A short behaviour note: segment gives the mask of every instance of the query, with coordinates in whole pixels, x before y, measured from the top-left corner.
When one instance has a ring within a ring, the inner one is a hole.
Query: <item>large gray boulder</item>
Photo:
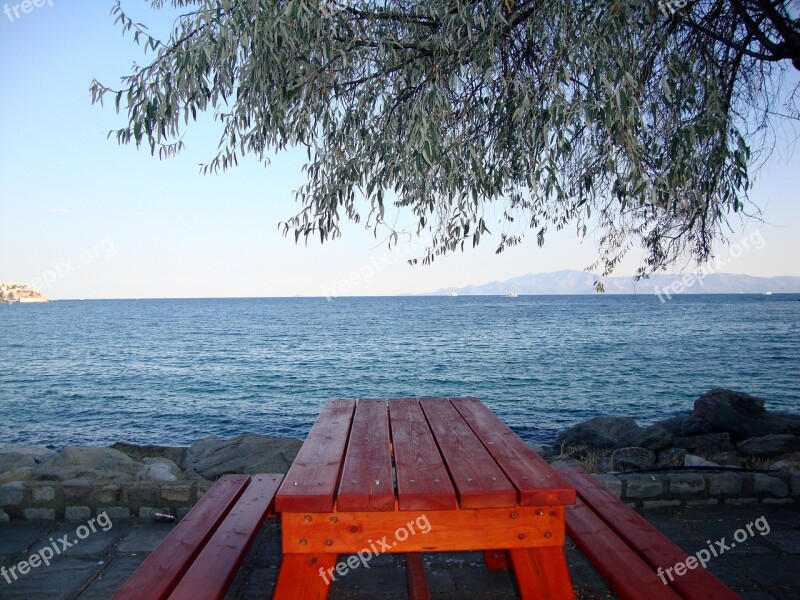
[[[33,479],[44,481],[65,481],[75,479],[100,480],[109,481],[131,481],[135,476],[139,468],[136,463],[132,463],[126,467],[119,466],[94,469],[75,466],[70,466],[60,467],[49,464],[43,465],[36,469]]]
[[[247,474],[264,473],[286,473],[291,465],[302,443],[298,440],[289,438],[272,438],[254,434],[243,434],[228,440],[222,439],[214,435],[200,440],[188,448],[182,466],[185,470],[190,469],[209,480],[216,480],[219,476],[229,473],[243,473]]]
[[[786,434],[800,435],[800,415],[781,413],[768,413],[764,407],[764,400],[744,393],[723,389],[714,389],[701,396],[695,403],[693,416],[710,422],[714,432],[728,432],[734,442],[753,437]]]
[[[728,433],[714,433],[708,434],[684,437],[678,437],[674,438],[672,443],[675,448],[681,448],[686,450],[690,453],[707,457],[713,454],[717,454],[724,452],[732,451],[734,448]]]
[[[741,442],[736,445],[736,450],[743,455],[759,457],[772,457],[790,453],[800,450],[800,437],[789,434],[781,435],[769,435],[751,438]]]
[[[596,417],[571,427],[560,433],[555,442],[556,449],[583,446],[591,450],[606,450],[624,447],[632,445],[635,438],[642,433],[642,429],[631,417]]]
[[[658,466],[684,466],[684,460],[687,454],[686,449],[675,448],[671,448],[662,451],[658,455]]]
[[[681,416],[669,418],[655,423],[654,426],[658,426],[664,429],[674,436],[681,436],[681,437],[705,434],[712,432],[712,425],[708,421],[690,415],[688,416]]]
[[[717,463],[695,455],[687,454],[684,458],[684,465],[687,467],[718,467],[721,466]]]
[[[117,480],[132,479],[141,466],[124,454],[111,448],[67,446],[60,452],[56,458],[42,465],[38,465],[36,478],[42,480],[65,480],[77,478]]]
[[[773,470],[787,472],[800,472],[800,462],[792,460],[779,460],[772,464],[769,469]]]
[[[668,430],[658,425],[653,425],[643,429],[633,437],[632,446],[637,447],[645,448],[656,452],[670,447],[672,442],[673,436]]]
[[[142,461],[142,465],[136,475],[137,479],[161,482],[175,482],[180,479],[184,479],[183,473],[179,466],[169,459],[161,457],[145,457]]]
[[[37,464],[33,456],[12,452],[9,452],[0,454],[0,474],[14,469],[26,467],[35,467]]]
[[[176,464],[180,464],[184,461],[187,447],[166,446],[152,445],[141,445],[125,441],[113,443],[112,448],[121,452],[137,462],[141,462],[145,458],[162,458],[167,459]]]
[[[10,446],[0,447],[0,462],[3,458],[3,455],[12,454],[26,456],[32,458],[38,465],[49,461],[53,459],[57,456],[57,452],[44,446],[8,445]]]
[[[26,466],[24,467],[16,467],[0,473],[0,485],[10,482],[17,481],[22,481],[35,480],[37,472],[34,467]]]
[[[121,452],[111,448],[88,447],[74,446],[66,446],[52,462],[52,466],[63,467],[79,467],[89,469],[105,469],[119,467],[128,467],[135,464],[133,460]]]
[[[656,462],[656,455],[651,451],[642,447],[627,447],[615,450],[612,454],[613,468],[619,471],[624,471],[644,469],[654,466]]]

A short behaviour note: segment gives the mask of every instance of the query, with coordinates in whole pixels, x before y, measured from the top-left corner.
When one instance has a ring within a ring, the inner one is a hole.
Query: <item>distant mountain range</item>
[[[769,277],[758,277],[741,274],[711,273],[702,277],[698,275],[678,275],[660,274],[635,282],[632,277],[617,276],[598,279],[604,284],[606,294],[647,294],[668,293],[672,295],[679,293],[699,294],[718,293],[800,293],[800,277],[789,276]],[[505,280],[463,287],[451,287],[437,290],[430,295],[504,295],[512,293],[523,295],[566,295],[594,293],[593,284],[599,277],[589,272],[567,270],[556,272],[524,275]]]

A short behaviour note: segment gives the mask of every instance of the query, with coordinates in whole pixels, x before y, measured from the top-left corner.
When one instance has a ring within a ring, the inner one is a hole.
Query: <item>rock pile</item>
[[[213,436],[202,439],[188,447],[150,446],[119,442],[108,448],[68,446],[59,452],[43,447],[9,446],[0,449],[0,485],[14,481],[68,481],[75,480],[123,482],[139,481],[168,482],[212,482],[225,473],[240,473],[287,472],[301,444],[300,440],[271,438],[253,434],[244,434],[228,440]]]
[[[800,415],[766,411],[763,400],[744,393],[723,389],[713,389],[696,399],[692,414],[665,419],[647,427],[641,427],[630,417],[596,417],[565,430],[556,439],[552,460],[564,464],[572,464],[579,458],[591,457],[595,471],[620,471],[642,469],[658,466],[728,466],[739,467],[757,464],[762,467],[783,470],[800,470]]]

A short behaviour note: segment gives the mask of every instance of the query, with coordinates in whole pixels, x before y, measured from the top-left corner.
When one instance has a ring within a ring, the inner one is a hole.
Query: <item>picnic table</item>
[[[391,399],[331,400],[325,405],[275,496],[275,510],[281,514],[284,553],[274,596],[276,600],[326,599],[330,584],[354,568],[365,568],[373,557],[386,552],[407,554],[415,572],[409,576],[410,587],[424,586],[421,553],[483,550],[489,567],[503,567],[506,556],[515,575],[522,598],[557,600],[575,598],[563,550],[566,506],[576,502],[575,490],[477,398],[425,398],[421,399]]]

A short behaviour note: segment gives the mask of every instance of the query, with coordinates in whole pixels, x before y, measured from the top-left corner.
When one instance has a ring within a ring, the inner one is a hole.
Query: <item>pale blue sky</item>
[[[187,132],[185,153],[166,161],[106,139],[106,132],[124,122],[111,106],[91,106],[88,88],[93,77],[113,86],[142,55],[129,38],[123,38],[109,15],[111,0],[45,0],[42,6],[13,19],[0,15],[0,281],[40,281],[43,293],[54,298],[204,297],[213,296],[366,295],[412,293],[512,277],[526,273],[585,268],[595,260],[594,240],[579,241],[572,230],[552,236],[541,250],[531,235],[523,245],[496,257],[494,236],[486,239],[479,249],[439,259],[431,267],[407,267],[401,254],[389,251],[360,226],[346,225],[344,238],[329,244],[298,245],[281,235],[276,224],[297,212],[292,193],[302,182],[302,153],[280,154],[266,170],[253,159],[241,161],[240,167],[221,175],[200,176],[197,165],[212,158],[217,139],[211,120]],[[758,275],[800,275],[800,206],[797,187],[800,156],[782,139],[776,153],[757,177],[752,198],[763,211],[765,223],[733,223],[732,243],[759,229],[766,245],[727,263],[722,271]],[[128,0],[122,4],[133,17],[161,32],[172,21],[150,11],[142,0]],[[639,252],[633,252],[615,274],[632,274],[638,264]],[[341,283],[360,270],[365,276],[347,286]]]

